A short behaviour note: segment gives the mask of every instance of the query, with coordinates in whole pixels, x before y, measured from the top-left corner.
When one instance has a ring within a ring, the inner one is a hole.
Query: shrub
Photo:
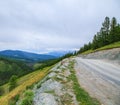
[[[1,86],[0,88],[0,96],[2,96],[4,92],[4,90]]]
[[[19,94],[14,97],[10,99],[12,100],[9,101],[9,105],[16,105],[16,103],[19,99],[20,95]]]
[[[18,76],[14,75],[10,78],[9,83],[9,91],[13,90],[17,85],[17,80],[16,82],[17,78],[17,77]]]
[[[24,94],[24,98],[21,103],[20,105],[33,105],[33,97],[34,95],[32,91],[31,90],[27,90]]]

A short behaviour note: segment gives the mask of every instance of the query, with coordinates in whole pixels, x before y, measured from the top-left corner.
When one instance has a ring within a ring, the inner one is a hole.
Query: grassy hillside
[[[23,95],[24,91],[29,88],[33,87],[35,83],[39,82],[41,80],[48,74],[50,69],[58,62],[65,58],[69,57],[73,54],[66,54],[66,55],[60,58],[52,60],[45,61],[43,62],[39,62],[36,67],[35,69],[37,69],[37,71],[35,71],[24,76],[18,79],[17,80],[17,87],[13,89],[13,90],[9,92],[9,83],[6,84],[0,87],[2,90],[3,88],[4,93],[0,98],[0,105],[13,105],[15,104],[10,104],[11,100],[13,100],[19,95]]]
[[[4,58],[0,58],[0,85],[1,85],[9,81],[10,77],[13,75],[21,76],[26,74],[30,72],[31,72],[32,68],[31,68],[26,64],[23,62],[15,60]]]
[[[22,77],[17,80],[17,85],[18,85],[15,89],[10,92],[8,90],[9,84],[5,84],[5,85],[1,87],[4,89],[5,93],[1,98],[0,96],[0,105],[8,105],[11,99],[13,99],[16,95],[20,94],[24,91],[27,90],[25,89],[36,83],[45,77],[49,72],[49,69],[52,67],[48,67],[46,68],[45,68],[41,70],[36,71]]]
[[[95,50],[98,51],[107,49],[118,48],[120,47],[120,41],[118,42],[116,42],[112,44],[107,45],[107,46],[102,47],[98,49]]]
[[[87,54],[98,51],[110,49],[116,48],[120,48],[120,41],[118,42],[116,42],[105,46],[94,50],[90,49],[92,50],[88,50],[82,53],[83,54]]]

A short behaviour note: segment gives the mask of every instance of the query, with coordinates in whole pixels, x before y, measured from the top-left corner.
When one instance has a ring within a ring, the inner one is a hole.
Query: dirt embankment
[[[92,53],[85,55],[79,55],[79,57],[90,59],[101,59],[109,61],[113,63],[116,63],[120,65],[120,48],[113,48],[115,49],[104,50]]]
[[[76,96],[72,87],[73,83],[73,81],[68,79],[71,74],[69,67],[69,61],[70,60],[66,59],[64,60],[59,63],[54,67],[51,70],[49,75],[48,75],[41,81],[35,86],[34,92],[35,92],[34,98],[33,102],[34,100],[34,105],[79,105],[79,103],[77,101]]]

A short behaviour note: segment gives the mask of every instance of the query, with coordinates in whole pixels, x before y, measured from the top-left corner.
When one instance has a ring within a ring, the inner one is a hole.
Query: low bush
[[[12,100],[9,101],[9,105],[16,105],[16,103],[19,99],[20,95],[19,94],[14,97],[10,99]]]
[[[24,94],[24,97],[20,105],[33,105],[33,97],[34,95],[32,91],[31,90],[27,90]]]
[[[9,91],[13,90],[17,85],[17,77],[18,76],[14,75],[10,78],[9,83]]]
[[[0,95],[1,97],[4,93],[4,90],[1,86],[0,88]]]

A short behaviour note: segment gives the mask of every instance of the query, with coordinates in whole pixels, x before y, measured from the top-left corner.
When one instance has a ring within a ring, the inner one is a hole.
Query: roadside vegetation
[[[96,51],[102,50],[115,48],[119,48],[120,46],[120,41],[118,42],[116,42],[105,46],[100,48],[96,49]]]
[[[94,50],[92,49],[86,51],[80,54],[87,54],[99,51],[104,50],[116,48],[120,48],[120,41],[118,42],[116,42],[105,46]]]
[[[9,85],[9,91],[13,90],[17,85],[17,77],[18,76],[14,75],[10,78]]]
[[[24,93],[24,95],[22,101],[20,105],[33,105],[33,100],[34,94],[32,90],[26,90]]]
[[[116,48],[116,47],[120,47],[120,41],[119,43],[120,39],[120,24],[116,22],[118,21],[117,20],[114,16],[110,22],[109,16],[108,18],[107,16],[102,24],[102,26],[99,32],[96,33],[92,41],[87,44],[84,44],[84,46],[80,48],[80,50],[76,53],[79,54],[80,54],[84,52],[89,53],[96,51],[107,49]]]
[[[79,103],[79,105],[100,105],[99,101],[98,101],[94,98],[93,98],[82,88],[81,87],[79,84],[78,80],[75,74],[75,70],[73,69],[74,63],[74,61],[71,61],[69,65],[69,67],[71,74],[68,78],[68,79],[73,81],[73,89],[76,96],[76,98]]]

